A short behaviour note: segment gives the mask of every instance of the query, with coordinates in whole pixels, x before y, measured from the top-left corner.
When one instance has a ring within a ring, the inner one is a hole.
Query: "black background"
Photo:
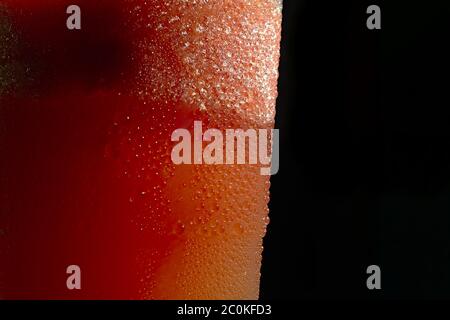
[[[285,0],[277,123],[281,135],[280,172],[272,178],[271,201],[271,223],[266,237],[262,271],[261,299],[319,299],[450,298],[450,114],[449,110],[450,38],[450,1],[347,1]],[[381,266],[381,291],[369,291],[366,286],[366,268],[373,264]],[[367,7],[372,4],[380,5],[382,13],[382,30],[367,30]]]

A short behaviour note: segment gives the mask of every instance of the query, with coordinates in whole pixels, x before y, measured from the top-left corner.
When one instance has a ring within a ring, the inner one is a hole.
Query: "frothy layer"
[[[139,65],[137,94],[147,100],[165,100],[170,99],[179,106],[204,112],[218,124],[226,126],[233,122],[233,115],[237,114],[248,122],[262,126],[272,123],[274,119],[278,68],[281,19],[281,8],[279,0],[220,0],[216,1],[198,0],[168,0],[164,1],[150,0],[143,2],[130,0],[129,5],[133,31],[139,34],[136,43],[138,49],[132,59]]]

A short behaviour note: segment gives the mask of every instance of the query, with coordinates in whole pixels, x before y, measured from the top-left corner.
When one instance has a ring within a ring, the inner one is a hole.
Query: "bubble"
[[[118,168],[125,172],[130,195],[129,214],[134,216],[136,223],[148,231],[155,227],[159,232],[151,238],[166,245],[167,254],[161,259],[159,268],[151,271],[151,279],[144,278],[145,291],[148,298],[254,299],[258,297],[262,244],[267,224],[269,186],[267,177],[260,175],[259,167],[250,165],[174,166],[170,158],[171,145],[170,137],[173,130],[180,128],[192,129],[192,122],[197,119],[211,128],[271,128],[274,122],[279,53],[280,21],[279,0],[255,1],[148,0],[138,9],[133,5],[141,1],[128,0],[132,16],[129,22],[135,33],[133,60],[138,69],[129,94],[138,100],[124,112],[114,136],[119,149]]]

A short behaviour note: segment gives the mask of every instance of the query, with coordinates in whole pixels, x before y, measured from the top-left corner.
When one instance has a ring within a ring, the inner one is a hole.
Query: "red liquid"
[[[243,165],[198,166],[190,165],[175,166],[170,159],[172,131],[178,128],[191,128],[196,119],[211,128],[271,128],[273,124],[278,56],[280,10],[276,1],[257,1],[251,6],[244,1],[221,1],[203,5],[174,1],[166,8],[163,1],[96,1],[77,1],[82,10],[82,30],[69,31],[66,27],[68,1],[7,0],[0,12],[0,49],[1,57],[0,109],[0,297],[34,299],[140,299],[144,298],[163,299],[237,299],[256,298],[258,293],[261,244],[267,222],[268,178],[260,175],[259,166]],[[66,268],[70,265],[80,265],[82,272],[82,290],[68,290]]]

